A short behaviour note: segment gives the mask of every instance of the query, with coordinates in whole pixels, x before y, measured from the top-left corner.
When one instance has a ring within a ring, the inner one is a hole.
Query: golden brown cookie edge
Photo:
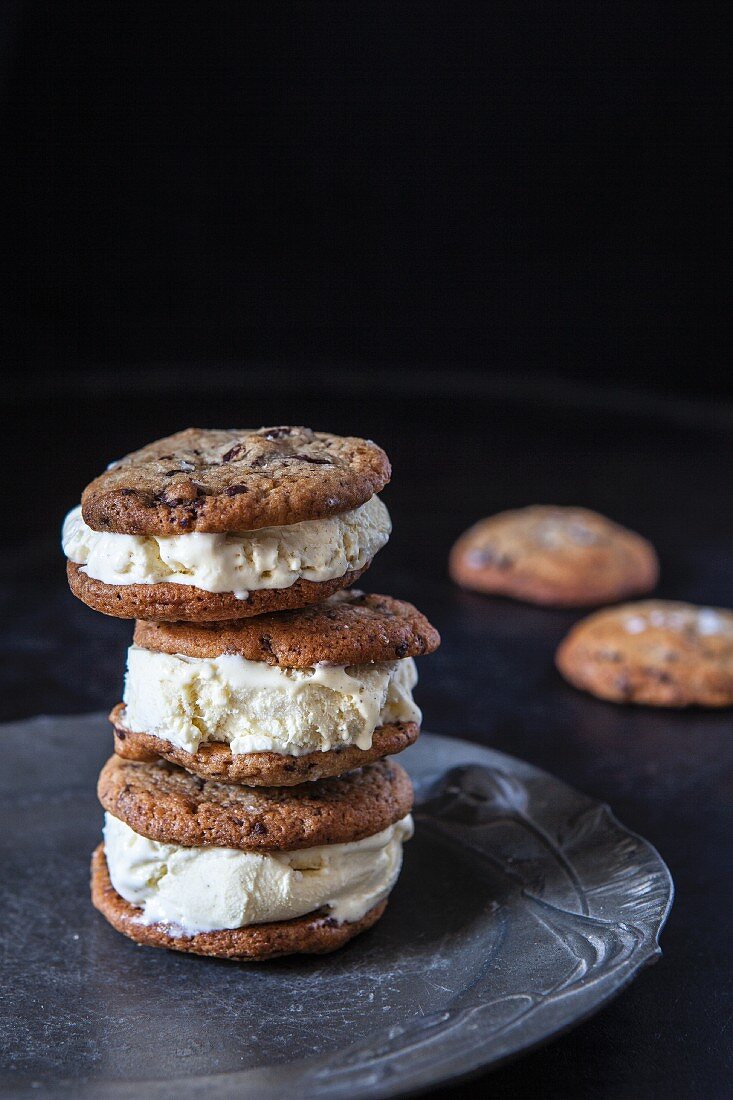
[[[238,754],[232,754],[228,744],[216,742],[203,743],[194,754],[152,734],[129,731],[121,720],[125,705],[119,703],[109,715],[114,729],[114,752],[124,759],[141,762],[150,762],[158,758],[163,758],[202,778],[251,786],[290,786],[344,774],[388,756],[395,756],[416,742],[420,726],[411,722],[386,724],[375,729],[370,749],[351,746],[324,751],[316,751],[300,756],[290,756],[269,751]]]
[[[239,600],[231,593],[210,593],[193,586],[162,582],[150,584],[112,585],[95,579],[82,572],[79,564],[67,561],[67,576],[71,592],[93,610],[118,618],[131,619],[198,622],[221,621],[253,617],[280,610],[291,610],[322,601],[334,593],[353,584],[368,569],[371,561],[358,570],[349,571],[341,577],[319,582],[300,579],[288,588],[251,591],[247,600]]]

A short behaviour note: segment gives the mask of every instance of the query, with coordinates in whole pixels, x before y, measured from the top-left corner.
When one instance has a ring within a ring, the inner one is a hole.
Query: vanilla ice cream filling
[[[233,754],[269,751],[295,756],[351,745],[368,750],[376,727],[393,722],[421,722],[421,713],[411,696],[418,677],[413,659],[348,666],[321,664],[305,669],[282,668],[232,655],[204,658],[165,654],[134,645],[129,650],[123,702],[126,708],[122,720],[129,730],[154,735],[192,753],[202,744],[211,741],[228,743]]]
[[[94,531],[83,520],[80,506],[70,511],[63,524],[62,543],[65,555],[90,577],[114,585],[168,583],[191,585],[211,593],[229,592],[245,600],[250,591],[287,588],[300,579],[321,582],[341,577],[349,571],[361,569],[387,543],[392,527],[387,507],[375,496],[354,510],[324,519],[303,521],[285,526],[263,528],[247,532],[221,534],[194,532],[170,536],[122,534]]]
[[[140,910],[140,923],[160,923],[174,925],[187,935],[290,919],[325,908],[337,922],[356,922],[389,894],[398,877],[402,861],[402,844],[414,834],[410,814],[377,834],[355,842],[327,845],[290,852],[256,853],[227,848],[191,847],[161,843],[139,835],[110,813],[105,814],[104,847],[111,882],[118,894]]]

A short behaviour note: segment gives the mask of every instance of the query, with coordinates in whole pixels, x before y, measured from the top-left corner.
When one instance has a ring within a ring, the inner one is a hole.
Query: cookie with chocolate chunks
[[[453,547],[449,559],[449,571],[453,580],[462,587],[480,592],[502,595],[537,604],[559,607],[579,607],[610,602],[650,592],[657,583],[659,570],[657,556],[651,544],[639,535],[592,511],[583,508],[535,505],[521,509],[503,512],[480,521],[461,535]]]
[[[178,535],[188,532],[222,533],[247,531],[333,516],[357,508],[389,483],[391,471],[386,453],[373,442],[355,437],[342,437],[301,427],[283,426],[257,429],[208,429],[190,428],[150,444],[118,460],[83,490],[82,513],[86,524],[98,531],[140,535]]]
[[[652,600],[627,604],[595,613],[577,624],[561,644],[556,655],[557,668],[571,684],[600,698],[616,702],[680,708],[694,705],[715,708],[733,705],[733,611],[697,606],[681,602]]]

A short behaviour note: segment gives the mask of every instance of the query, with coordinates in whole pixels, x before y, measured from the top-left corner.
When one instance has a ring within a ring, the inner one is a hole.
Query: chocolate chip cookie
[[[95,530],[135,535],[178,535],[185,532],[223,533],[289,525],[304,520],[320,519],[355,509],[381,490],[389,481],[391,470],[386,454],[374,442],[354,437],[341,437],[303,427],[282,426],[257,429],[188,429],[152,443],[116,461],[83,491],[82,510],[84,521]]]
[[[412,787],[406,772],[393,760],[382,760],[346,775],[291,787],[254,788],[202,779],[166,761],[135,763],[111,756],[100,773],[97,791],[101,806],[136,832],[152,840],[191,847],[216,846],[257,852],[298,849],[356,841],[379,832],[408,814],[412,807]]]
[[[579,607],[610,602],[651,591],[657,582],[659,568],[656,554],[649,541],[596,513],[583,508],[536,505],[495,515],[477,523],[458,539],[450,554],[449,571],[453,580],[462,587],[481,592],[502,595],[538,604],[559,607]]]
[[[733,704],[733,612],[672,601],[651,600],[627,604],[595,613],[577,624],[561,644],[556,655],[557,668],[571,684],[600,698],[622,703],[632,703],[663,707],[725,707]]]

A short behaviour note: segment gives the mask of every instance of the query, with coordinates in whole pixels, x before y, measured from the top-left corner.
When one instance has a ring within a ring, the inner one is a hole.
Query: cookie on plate
[[[651,591],[657,582],[659,569],[656,553],[649,542],[637,534],[592,511],[583,508],[535,505],[494,515],[477,523],[460,536],[450,554],[449,569],[452,579],[462,587],[485,593],[499,594],[538,604],[559,607],[579,607],[615,601]]]
[[[411,604],[384,596],[350,590],[309,608],[220,624],[138,622],[128,660],[124,701],[111,712],[117,754],[128,759],[149,760],[161,756],[200,776],[253,785],[291,785],[345,772],[406,749],[418,737],[421,714],[411,695],[417,679],[414,657],[434,651],[440,642],[438,633]]]
[[[338,437],[299,426],[233,430],[189,429],[156,442],[118,461],[84,490],[81,506],[65,517],[62,539],[70,587],[76,596],[98,611],[118,617],[151,620],[221,621],[300,607],[319,601],[354,582],[388,540],[391,528],[388,511],[376,494],[388,483],[391,470],[386,454],[374,443],[353,437]]]
[[[296,952],[323,953],[334,950],[379,920],[401,868],[403,842],[412,835],[412,788],[405,771],[392,761],[381,761],[345,776],[292,788],[252,788],[205,781],[164,761],[153,764],[133,763],[112,756],[100,774],[98,794],[105,811],[104,843],[97,848],[92,859],[92,899],[95,906],[117,930],[139,943],[243,961],[261,960]]]
[[[600,698],[622,703],[632,703],[664,707],[725,707],[733,704],[733,612],[672,601],[651,600],[627,604],[597,612],[578,623],[560,645],[556,655],[557,668],[571,684]]]

